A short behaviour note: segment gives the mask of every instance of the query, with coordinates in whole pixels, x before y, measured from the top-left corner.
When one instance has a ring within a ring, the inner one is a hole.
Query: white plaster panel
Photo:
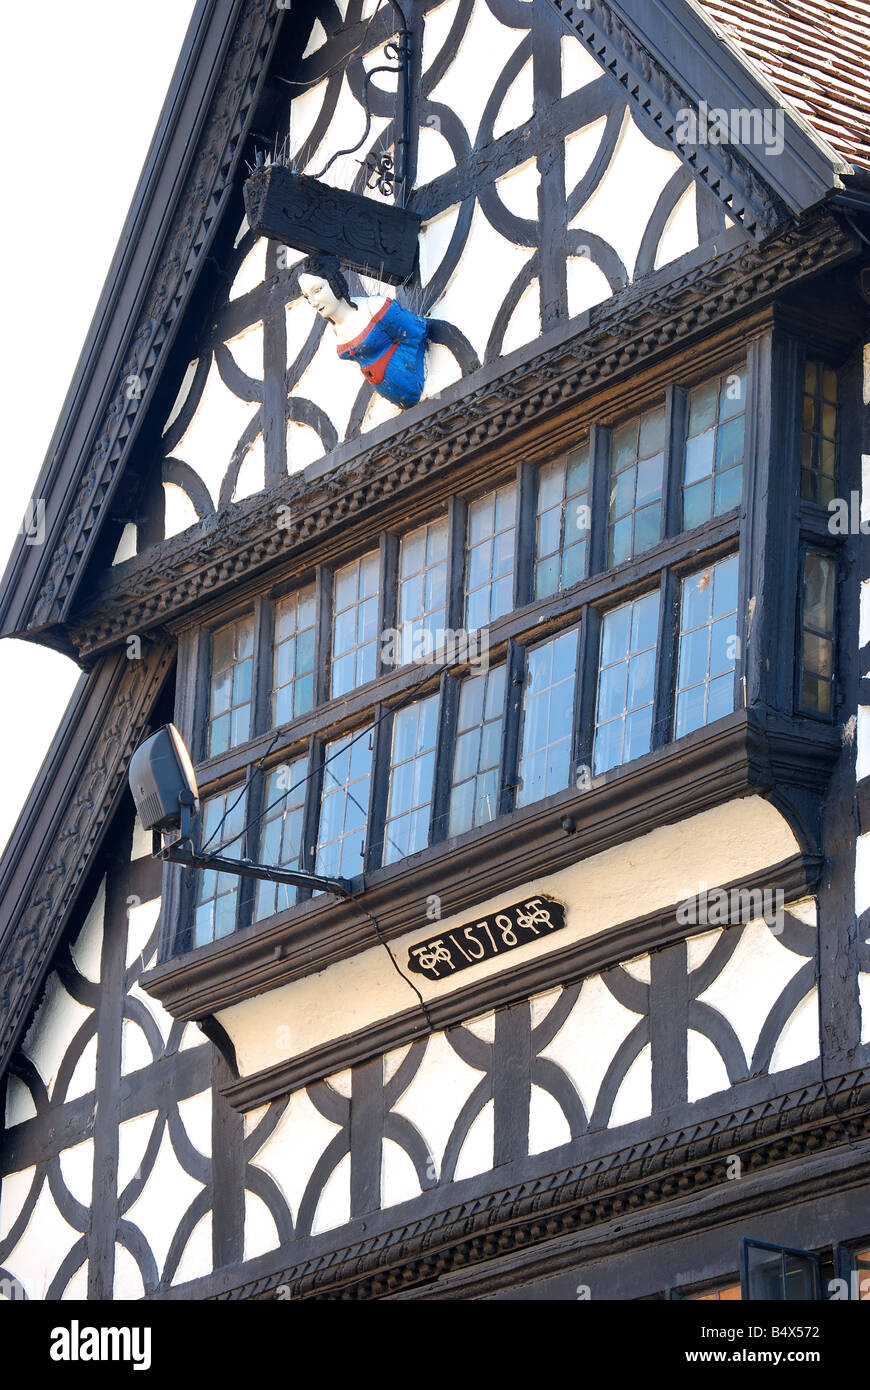
[[[859,995],[861,1018],[861,1039],[862,1043],[870,1042],[870,973],[861,972],[859,976]]]
[[[56,974],[52,973],[48,979],[43,999],[22,1045],[22,1049],[36,1067],[51,1096],[53,1092],[58,1071],[65,1055],[79,1030],[91,1015],[92,1010],[78,1003],[67,991]]]
[[[503,24],[495,18],[483,0],[476,0],[469,23],[459,43],[456,55],[441,80],[430,93],[430,100],[451,107],[465,126],[470,142],[474,145],[485,107],[495,84],[509,58],[523,40],[523,33]],[[522,109],[515,102],[511,106],[511,112]],[[522,92],[516,100],[522,101]]]
[[[562,989],[557,987],[542,994],[533,997],[530,1002],[531,1025],[533,1029],[538,1027],[546,1018],[562,997]]]
[[[337,357],[335,336],[331,327],[327,327],[311,362],[292,389],[291,396],[309,400],[322,409],[334,426],[340,440],[346,434],[350,413],[363,382],[359,368],[353,363]],[[296,429],[312,435],[314,442],[310,447],[318,447],[322,457],[323,447],[318,436],[305,426],[295,425]],[[288,458],[291,444],[290,431],[294,428],[292,421],[288,431]],[[313,311],[309,308],[309,329],[313,323]],[[296,471],[292,465],[290,471]]]
[[[350,1219],[350,1155],[346,1154],[331,1174],[324,1187],[317,1207],[312,1225],[312,1234],[316,1235],[324,1231],[347,1224]]]
[[[634,840],[504,892],[438,924],[441,936],[503,909],[506,904],[544,894],[566,904],[566,926],[553,942],[560,949],[595,936],[601,931],[682,901],[693,872],[713,884],[726,883],[788,859],[798,851],[797,841],[781,814],[762,797],[747,797],[658,829]],[[220,1011],[218,1018],[233,1040],[243,1076],[407,1009],[407,983],[396,975],[381,947],[375,947],[305,978]],[[512,951],[509,956],[482,962],[475,970],[478,981],[549,952],[553,947],[542,937]],[[437,981],[419,977],[418,985],[425,998],[441,997],[457,987],[449,980]],[[421,938],[419,928],[397,939],[394,948],[400,960]],[[778,946],[776,950],[800,965],[800,959]],[[294,1028],[277,1032],[289,1017]]]
[[[410,1043],[408,1046],[399,1048],[391,1052],[384,1055],[382,1060],[383,1070],[383,1080],[385,1085],[392,1079],[411,1050]]]
[[[479,358],[483,359],[490,332],[507,290],[533,253],[530,249],[516,246],[492,227],[480,206],[476,203],[464,252],[442,295],[430,309],[430,316],[445,319],[458,327],[471,342]]]
[[[609,283],[603,271],[589,256],[568,256],[566,266],[569,316],[573,318],[609,298],[612,293]]]
[[[496,140],[530,120],[534,113],[533,58],[529,57],[507,89],[493,125],[493,139]]]
[[[42,1300],[55,1273],[81,1234],[72,1227],[61,1214],[51,1195],[48,1182],[44,1181],[26,1229],[21,1238],[5,1259],[5,1268],[22,1284],[31,1300]],[[4,1178],[4,1189],[8,1180]]]
[[[175,484],[163,482],[165,504],[164,508],[165,520],[165,535],[167,539],[184,531],[197,524],[199,519],[192,502],[185,491]]]
[[[225,345],[231,356],[241,371],[256,380],[262,381],[264,374],[264,329],[260,321],[246,327],[240,334],[227,340]],[[261,244],[266,245],[264,240]]]
[[[561,79],[561,92],[563,97],[587,85],[603,76],[603,70],[582,44],[572,35],[562,35],[560,45]]]
[[[253,1161],[273,1178],[288,1204],[294,1223],[312,1171],[327,1145],[338,1131],[339,1127],[321,1115],[309,1098],[305,1090],[291,1094],[284,1112],[274,1130],[257,1151]]]
[[[859,644],[863,645],[870,637],[870,581],[863,581],[860,588],[859,605]]]
[[[406,1151],[394,1141],[386,1138],[382,1148],[381,1187],[381,1207],[386,1208],[420,1196],[421,1188],[414,1165]]]
[[[174,1287],[203,1276],[211,1272],[213,1266],[212,1247],[212,1217],[209,1211],[196,1224],[188,1240],[172,1281]]]
[[[88,1265],[85,1261],[72,1276],[60,1296],[62,1301],[83,1301],[87,1299],[88,1293]]]
[[[274,1218],[263,1200],[255,1193],[245,1192],[244,1244],[243,1259],[247,1261],[277,1248],[281,1244]]]
[[[36,1116],[37,1112],[30,1090],[19,1078],[10,1072],[7,1076],[7,1085],[5,1119],[5,1128],[10,1128],[15,1125],[20,1124]]]
[[[143,903],[128,899],[127,917],[128,925],[126,948],[126,968],[129,969],[139,956],[139,968],[143,973],[154,954],[153,947],[146,960],[145,951],[158,922],[161,902],[159,897]]]
[[[649,955],[639,956],[630,961],[621,963],[624,970],[634,978],[643,983],[649,984],[651,977],[651,964]]]
[[[696,248],[698,244],[697,223],[697,196],[695,183],[691,183],[679,199],[667,220],[660,239],[653,268],[658,269]]]
[[[660,149],[644,136],[633,121],[630,111],[626,110],[618,141],[606,173],[593,194],[569,225],[598,235],[615,247],[631,280],[645,229],[664,186],[681,165],[679,157],[672,151]],[[626,215],[628,206],[632,215]]]
[[[453,1178],[458,1181],[492,1169],[494,1158],[494,1103],[489,1099],[471,1125],[460,1151]]]
[[[188,397],[195,377],[199,359],[193,359],[187,366],[180,386],[162,432],[164,436],[168,432],[180,413]],[[247,226],[247,218],[244,225]],[[243,234],[240,232],[239,237]]]
[[[127,1075],[149,1066],[154,1059],[151,1046],[143,1030],[137,1022],[124,1018],[122,1025],[122,1056],[121,1075]]]
[[[149,1176],[139,1196],[126,1213],[126,1218],[138,1227],[149,1244],[159,1271],[163,1270],[172,1239],[181,1220],[193,1200],[204,1186],[186,1172],[175,1155],[167,1127],[163,1133],[159,1149]]]
[[[865,911],[870,904],[870,833],[856,837],[855,846],[855,911],[858,916]]]
[[[421,285],[427,285],[443,260],[454,232],[460,209],[460,204],[454,204],[435,217],[431,218],[422,226],[419,239],[419,258]]]
[[[423,1060],[411,1082],[392,1108],[411,1122],[421,1135],[434,1162],[436,1175],[440,1175],[445,1148],[462,1107],[484,1074],[470,1066],[459,1057],[441,1032],[429,1037]]]
[[[135,556],[138,549],[138,530],[135,523],[129,522],[124,525],[112,562],[113,566],[121,564]]]
[[[541,327],[540,310],[540,284],[538,279],[534,278],[523,292],[507,324],[502,343],[502,355],[506,355],[524,345],[539,335]]]
[[[119,1301],[127,1301],[138,1300],[144,1296],[144,1282],[136,1260],[126,1248],[116,1243],[114,1249],[113,1299]]]
[[[193,1147],[206,1157],[210,1157],[212,1150],[212,1092],[207,1090],[177,1102],[177,1107],[180,1118]]]
[[[448,36],[458,10],[458,0],[446,0],[446,2],[430,10],[425,13],[422,55],[422,72],[426,72],[440,52]]]
[[[856,780],[860,781],[870,775],[870,706],[858,705],[857,710]],[[861,672],[862,677],[867,673]]]
[[[59,1158],[59,1165],[65,1185],[76,1200],[86,1207],[90,1207],[92,1196],[94,1147],[93,1140],[90,1139],[61,1151]]]
[[[402,413],[401,408],[395,405],[383,397],[375,393],[370,399],[361,424],[361,434],[376,428],[381,424],[398,417]]]
[[[495,1036],[495,1014],[493,1010],[485,1014],[468,1021],[463,1025],[468,1031],[487,1043],[493,1043]]]
[[[562,1027],[540,1055],[551,1059],[565,1071],[580,1096],[587,1118],[591,1117],[600,1088],[613,1057],[640,1017],[615,999],[598,974],[583,981],[578,999]]]
[[[332,1074],[326,1079],[329,1085],[336,1091],[347,1099],[351,1098],[352,1088],[352,1071],[349,1067]]]
[[[529,1121],[529,1154],[536,1154],[560,1147],[570,1142],[572,1138],[568,1122],[560,1106],[550,1094],[538,1085],[531,1086]]]
[[[222,381],[216,362],[212,361],[198,406],[191,422],[174,452],[174,456],[186,463],[197,473],[210,493],[213,503],[217,506],[221,482],[237,443],[259,407],[256,402],[247,402],[235,395]]]
[[[748,1064],[751,1060],[762,1027],[773,1005],[785,986],[805,962],[805,958],[783,947],[763,920],[758,919],[746,925],[737,947],[726,965],[699,999],[717,1009],[734,1028]],[[818,1054],[818,1036],[816,1046],[813,1056]]]
[[[36,1174],[36,1166],[31,1166],[25,1169],[5,1175],[0,1186],[0,1240],[6,1240],[21,1212],[32,1187]]]
[[[687,939],[687,966],[689,973],[700,967],[714,948],[721,935],[721,931],[711,931]]]
[[[308,40],[306,47],[302,55],[303,60],[316,52],[327,40],[327,34],[319,18],[315,18]]]
[[[565,184],[566,192],[569,196],[576,188],[589,169],[599,149],[605,130],[607,120],[606,116],[601,116],[587,125],[567,135],[564,142],[565,176]]]
[[[820,1048],[819,1035],[818,994],[816,989],[811,989],[798,1004],[780,1033],[773,1051],[769,1069],[771,1073],[778,1072],[818,1057]]]
[[[328,161],[336,154],[355,145],[363,135],[366,119],[364,109],[352,94],[347,78],[344,74],[335,111],[323,136],[302,171],[310,175],[320,175]],[[291,158],[295,160],[313,128],[322,107],[326,89],[325,82],[295,98],[292,103],[290,132],[291,142]],[[323,175],[324,182],[334,187],[349,188],[359,171],[358,160],[364,157],[366,151],[379,145],[381,136],[389,123],[387,117],[373,116],[368,137],[364,146],[352,155],[341,155]]]
[[[142,1161],[159,1112],[151,1111],[123,1122],[119,1127],[119,1139],[117,1185],[119,1194],[123,1193],[133,1178],[140,1174]]]
[[[265,485],[265,455],[263,434],[259,433],[256,437],[241,463],[231,499],[236,502],[262,491]]]
[[[245,1136],[250,1135],[268,1112],[270,1106],[268,1103],[243,1113],[243,1119]]]
[[[449,141],[433,123],[438,120],[437,115],[430,118],[433,124],[428,123],[418,128],[418,147],[416,177],[416,187],[422,187],[456,166]]]
[[[496,180],[495,189],[502,203],[517,216],[535,222],[538,217],[538,191],[540,183],[540,176],[536,160],[530,159],[512,169],[509,173]]]
[[[610,1116],[609,1127],[616,1127],[648,1116],[652,1109],[651,1086],[651,1050],[648,1043],[642,1050],[629,1068],[616,1096]]]
[[[727,1069],[719,1051],[707,1037],[693,1029],[689,1029],[687,1036],[687,1062],[688,1080],[687,1097],[690,1102],[717,1092],[728,1090],[730,1086]]]
[[[444,389],[462,376],[461,366],[452,353],[443,344],[429,343],[425,351],[425,382],[421,399],[434,399]]]
[[[236,300],[254,289],[264,281],[266,273],[266,253],[267,243],[265,238],[259,238],[244,258],[234,280],[228,297],[230,301]],[[251,373],[262,376],[262,354],[261,352],[259,373]]]
[[[89,1039],[85,1046],[73,1071],[66,1091],[65,1100],[70,1101],[93,1092],[96,1085],[96,1074],[98,1043],[96,1034]]]

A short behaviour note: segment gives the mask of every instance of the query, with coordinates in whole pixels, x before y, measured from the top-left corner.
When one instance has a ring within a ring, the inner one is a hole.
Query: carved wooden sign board
[[[408,279],[415,264],[421,216],[402,208],[330,186],[277,164],[256,170],[244,184],[244,200],[248,221],[253,231],[309,254],[334,254],[345,265],[393,285]]]
[[[430,979],[444,979],[452,974],[515,949],[520,946],[565,927],[565,910],[562,904],[547,898],[537,897],[506,908],[493,916],[445,933],[433,933],[433,937],[410,947],[408,965],[412,971]]]

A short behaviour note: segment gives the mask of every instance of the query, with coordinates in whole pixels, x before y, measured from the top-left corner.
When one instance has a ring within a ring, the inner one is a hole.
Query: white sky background
[[[40,0],[39,5],[4,6],[0,28],[8,60],[0,90],[0,163],[6,178],[4,217],[0,220],[0,250],[4,266],[2,373],[3,506],[0,510],[0,574],[5,568],[69,386],[127,214],[196,0]],[[75,663],[28,641],[6,640],[0,644],[0,848],[11,833],[80,674]],[[41,203],[47,187],[51,202]]]

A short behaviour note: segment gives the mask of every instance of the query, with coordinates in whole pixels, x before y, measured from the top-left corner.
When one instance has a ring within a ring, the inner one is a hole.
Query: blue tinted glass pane
[[[578,638],[578,631],[574,629],[559,636],[552,644],[553,654],[553,681],[567,680],[573,678],[576,667],[576,658]]]
[[[683,691],[678,695],[677,704],[675,737],[680,737],[697,729],[704,723],[704,700],[705,686],[698,686],[689,690]]]
[[[627,708],[633,709],[652,701],[653,695],[655,664],[655,652],[651,650],[631,659],[628,666]]]
[[[689,435],[696,435],[708,429],[716,423],[718,380],[712,380],[690,391],[689,400],[688,431]]]
[[[539,556],[547,556],[559,550],[561,542],[562,514],[561,508],[556,508],[539,515],[538,522],[537,544]]]
[[[637,472],[636,493],[636,504],[640,506],[661,496],[663,465],[663,457],[660,453],[638,464]]]
[[[474,787],[472,782],[466,782],[454,788],[451,794],[448,831],[450,835],[460,834],[471,828],[474,803]]]
[[[721,425],[718,431],[717,446],[717,470],[724,470],[742,460],[744,448],[744,416],[741,415]]]
[[[348,651],[354,646],[356,639],[356,610],[352,608],[338,615],[335,621],[333,631],[333,651],[335,655],[340,655]]]
[[[405,576],[410,575],[422,568],[425,558],[425,527],[419,529],[403,537],[400,548],[400,575]]]
[[[576,544],[568,546],[563,553],[562,564],[562,587],[566,589],[581,581],[585,576],[586,544],[584,540]]]
[[[628,650],[631,615],[631,605],[624,605],[619,608],[611,611],[605,615],[602,628],[601,666],[606,666],[624,657]]]
[[[682,602],[681,625],[683,631],[707,622],[711,611],[713,571],[711,568],[684,579],[682,589]]]
[[[503,710],[505,686],[505,667],[501,666],[490,671],[487,679],[485,713],[487,719],[496,716],[501,716]]]
[[[473,775],[477,769],[480,738],[479,731],[471,730],[459,735],[456,740],[454,758],[453,778],[454,782],[464,781]]]
[[[711,677],[733,669],[736,646],[735,615],[722,619],[712,624],[709,667]]]
[[[707,668],[709,637],[709,627],[703,626],[682,636],[680,644],[679,674],[678,685],[682,688],[705,680],[707,676]]]
[[[612,519],[623,517],[633,509],[635,498],[636,470],[629,469],[617,476],[611,489],[610,502],[610,515]]]
[[[736,610],[738,593],[738,556],[734,555],[716,565],[714,574],[713,587],[713,599],[712,612],[714,617],[719,617]]]
[[[687,488],[684,493],[683,502],[683,523],[684,529],[691,529],[709,520],[712,514],[711,505],[711,481],[706,481]]]
[[[250,700],[252,684],[252,675],[253,663],[249,658],[234,668],[233,685],[233,704],[240,704]]]
[[[232,713],[232,746],[237,746],[248,739],[250,730],[250,711],[248,705],[243,705]]]
[[[495,524],[496,530],[501,531],[513,527],[515,522],[516,508],[516,488],[512,487],[500,489],[496,495],[495,514]]]
[[[706,722],[710,722],[732,712],[733,708],[733,691],[734,685],[733,676],[729,674],[718,678],[710,682],[708,693],[708,704]]]
[[[713,470],[713,466],[715,439],[715,431],[711,429],[702,434],[688,440],[686,446],[684,481],[687,485],[691,484],[710,475]]]
[[[656,591],[634,602],[631,617],[631,637],[630,644],[632,652],[637,652],[645,648],[654,646],[657,640],[657,635],[659,604],[659,593]]]
[[[509,612],[513,605],[513,580],[511,576],[495,581],[492,587],[491,596],[491,619],[495,619]]]
[[[600,723],[622,713],[625,706],[626,676],[626,664],[620,663],[600,672],[597,717]]]
[[[595,737],[594,758],[594,770],[596,774],[604,772],[619,764],[621,757],[622,731],[622,719],[618,719],[597,728]]]
[[[654,545],[660,540],[661,522],[661,503],[656,504],[639,511],[635,514],[635,553],[639,555]]]
[[[720,395],[720,419],[724,420],[741,413],[745,410],[746,396],[746,370],[742,367],[726,375],[723,379]]]
[[[350,607],[355,602],[358,596],[358,567],[355,562],[336,571],[334,577],[334,612]]]
[[[331,692],[334,697],[346,693],[352,689],[354,684],[354,657],[352,653],[334,660],[332,666],[332,675]]]
[[[535,597],[540,598],[549,596],[557,592],[559,587],[560,567],[558,555],[551,555],[546,559],[537,563],[535,569]]]
[[[651,739],[652,713],[651,707],[647,706],[628,715],[625,722],[625,733],[623,753],[623,761],[628,762],[649,752]]]
[[[298,716],[312,709],[314,701],[314,685],[313,674],[309,674],[296,681],[294,689],[294,716]]]
[[[538,496],[537,509],[539,515],[560,505],[565,494],[565,463],[561,461],[554,464],[541,468],[538,475]]]
[[[212,696],[211,709],[213,714],[223,713],[229,709],[232,701],[232,667],[231,669],[222,672],[214,679],[212,687]]]
[[[611,564],[618,565],[632,557],[632,520],[630,516],[614,523],[611,533]]]
[[[714,509],[716,515],[721,515],[740,504],[742,493],[742,466],[738,466],[722,474],[717,475],[715,486],[715,498]]]
[[[222,715],[221,717],[213,721],[210,728],[209,747],[209,755],[213,756],[226,751],[229,747],[230,733],[230,715]]]
[[[471,549],[468,556],[467,582],[469,589],[475,589],[489,580],[492,573],[492,541],[487,539]]]
[[[647,458],[663,450],[665,434],[665,410],[663,406],[646,413],[641,417],[638,453],[639,458]]]

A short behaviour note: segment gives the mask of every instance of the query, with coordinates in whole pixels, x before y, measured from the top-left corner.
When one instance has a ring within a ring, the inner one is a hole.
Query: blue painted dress
[[[363,374],[378,393],[396,405],[405,408],[420,401],[424,383],[424,358],[428,322],[389,298],[370,319],[366,328],[353,339],[337,346],[339,358],[356,362]]]

